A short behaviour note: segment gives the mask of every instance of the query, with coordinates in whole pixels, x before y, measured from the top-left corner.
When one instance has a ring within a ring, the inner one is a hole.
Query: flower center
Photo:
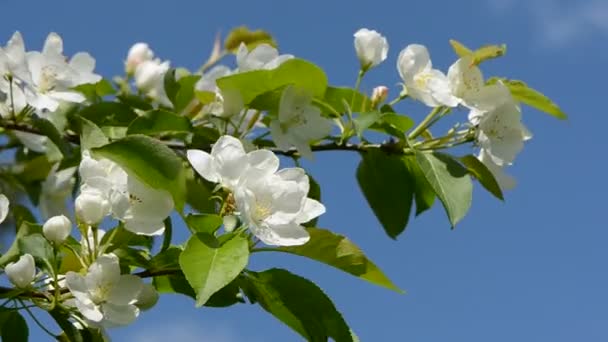
[[[414,77],[414,81],[417,87],[420,88],[426,88],[429,80],[432,78],[432,73],[423,72],[422,73],[416,74]]]
[[[52,65],[47,65],[42,68],[39,82],[38,86],[40,91],[44,93],[52,90],[56,87],[58,74],[56,67]]]
[[[111,289],[111,285],[109,284],[102,284],[97,287],[96,287],[89,292],[91,300],[96,304],[98,305],[103,303],[106,301]]]
[[[253,221],[259,224],[272,214],[272,205],[270,200],[264,198],[260,199],[256,199],[255,206],[252,211],[251,214]]]

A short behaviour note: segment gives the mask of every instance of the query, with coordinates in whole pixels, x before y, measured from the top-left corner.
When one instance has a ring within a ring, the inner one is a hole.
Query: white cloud
[[[608,36],[608,0],[587,0],[567,2],[556,0],[488,0],[488,6],[498,14],[523,15],[527,16],[536,30],[538,35],[539,42],[548,47],[563,47],[591,38],[595,35]]]
[[[138,342],[165,342],[169,341],[182,342],[233,342],[244,341],[243,336],[238,336],[233,328],[214,322],[213,326],[199,322],[184,320],[179,321],[165,322],[161,324],[149,325],[145,328],[133,333],[129,341]]]

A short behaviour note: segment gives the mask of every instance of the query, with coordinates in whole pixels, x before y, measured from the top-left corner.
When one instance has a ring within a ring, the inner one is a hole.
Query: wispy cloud
[[[212,325],[199,322],[184,320],[168,322],[160,324],[148,326],[146,328],[133,333],[129,340],[135,342],[164,342],[168,341],[191,342],[237,342],[245,340],[244,336],[239,336],[233,328],[225,325],[217,324]]]
[[[496,13],[520,16],[524,15],[531,21],[538,34],[539,42],[548,47],[566,47],[582,40],[586,40],[595,36],[608,36],[608,0],[585,0],[568,2],[556,0],[488,0],[488,4]]]

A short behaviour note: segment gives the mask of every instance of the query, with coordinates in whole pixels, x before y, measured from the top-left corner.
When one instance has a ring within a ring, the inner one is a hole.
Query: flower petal
[[[187,158],[190,163],[196,172],[201,176],[207,180],[211,182],[219,182],[218,176],[214,169],[213,165],[213,161],[211,155],[206,152],[199,150],[192,149],[187,151]]]
[[[118,305],[125,305],[133,303],[136,299],[142,289],[143,285],[142,279],[134,275],[121,275],[118,281],[113,286],[107,298],[107,302]]]
[[[104,303],[102,306],[103,315],[106,320],[115,325],[127,325],[131,323],[136,319],[139,314],[139,310],[136,306],[132,305],[118,305],[110,303]]]

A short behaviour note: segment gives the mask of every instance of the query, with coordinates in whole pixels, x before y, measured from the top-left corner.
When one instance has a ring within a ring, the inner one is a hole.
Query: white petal
[[[8,214],[9,210],[9,201],[7,197],[3,194],[0,194],[0,223],[2,223],[6,218]]]
[[[42,51],[44,55],[62,55],[63,51],[63,42],[61,38],[57,33],[53,32],[51,32],[47,37],[45,41],[44,46]]]
[[[77,299],[74,303],[79,311],[82,313],[85,318],[91,321],[98,323],[103,320],[104,316],[100,310],[100,307],[95,304],[91,301],[84,302]]]
[[[98,257],[96,261],[89,267],[87,275],[85,277],[85,281],[87,288],[91,289],[100,286],[100,284],[115,284],[120,279],[120,269],[118,257],[113,254],[105,254]]]
[[[319,202],[315,200],[310,198],[306,198],[302,209],[296,218],[295,222],[300,224],[305,223],[325,213],[326,209],[324,205]]]
[[[65,283],[70,292],[73,294],[76,299],[85,303],[91,302],[91,301],[88,295],[88,288],[85,281],[85,277],[75,272],[66,272],[65,279]]]
[[[401,77],[403,80],[412,79],[414,75],[431,68],[432,66],[429,53],[425,46],[418,44],[411,44],[401,51],[398,57],[397,68]]]
[[[270,227],[266,226],[256,227],[250,227],[252,233],[267,245],[280,246],[291,246],[302,245],[309,241],[310,236],[304,227],[303,227],[293,222],[282,225],[277,225]]]
[[[279,158],[272,152],[268,150],[263,149],[254,151],[247,154],[248,163],[250,168],[247,172],[251,175],[257,177],[263,177],[274,173],[278,170],[279,164]]]
[[[107,299],[108,302],[114,304],[119,305],[123,305],[132,304],[136,299],[142,289],[143,284],[142,279],[134,275],[122,275],[119,280],[115,283],[110,292]]]
[[[105,320],[106,320],[113,324],[118,325],[127,325],[131,323],[136,319],[139,314],[139,310],[136,306],[132,305],[117,305],[109,303],[102,304],[102,309]]]
[[[50,96],[55,99],[62,101],[70,102],[75,103],[81,103],[85,101],[86,99],[81,93],[70,91],[51,91],[53,92],[49,92],[49,96]]]
[[[126,229],[136,234],[150,236],[154,236],[163,234],[165,229],[164,222],[162,221],[153,221],[149,220],[129,218],[124,220],[125,229]]]

